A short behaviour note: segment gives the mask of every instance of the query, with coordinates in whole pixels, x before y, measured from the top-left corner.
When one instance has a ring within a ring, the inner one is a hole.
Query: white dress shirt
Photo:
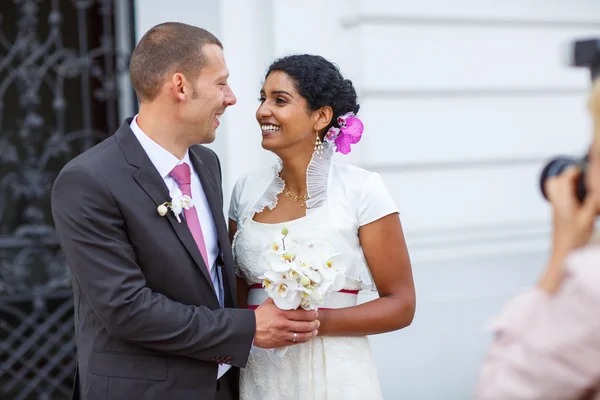
[[[144,133],[137,123],[137,114],[131,122],[130,127],[133,132],[162,178],[169,190],[179,186],[177,182],[169,175],[175,166],[185,162],[190,166],[191,174],[191,189],[193,202],[202,228],[212,280],[221,307],[224,306],[223,296],[224,294],[220,267],[216,266],[216,260],[219,254],[219,249],[216,226],[205,194],[200,180],[198,174],[190,160],[189,151],[186,152],[184,158],[180,160],[157,143]],[[227,364],[219,364],[218,379],[231,367]]]

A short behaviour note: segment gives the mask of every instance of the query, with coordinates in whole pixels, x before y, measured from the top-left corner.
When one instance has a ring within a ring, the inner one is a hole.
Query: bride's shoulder
[[[336,205],[346,204],[349,210],[353,210],[357,214],[358,221],[361,226],[389,214],[399,211],[383,180],[379,173],[371,171],[349,164],[335,162],[332,166],[332,176],[331,195]]]
[[[263,209],[266,206],[272,206],[277,200],[277,194],[283,190],[283,181],[277,176],[281,168],[279,164],[273,166],[255,170],[245,173],[238,178],[233,190],[230,202],[229,217],[236,221],[243,216],[248,215]]]
[[[360,167],[348,163],[342,162],[336,160],[332,162],[332,169],[335,173],[348,174],[357,174],[357,176],[367,176],[372,173],[372,172]]]
[[[343,163],[337,161],[332,163],[331,178],[334,184],[344,187],[345,190],[356,191],[362,192],[364,189],[371,181],[380,179],[379,174],[351,164]]]

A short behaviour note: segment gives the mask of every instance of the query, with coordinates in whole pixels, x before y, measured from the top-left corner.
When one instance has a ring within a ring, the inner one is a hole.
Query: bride
[[[415,311],[415,293],[410,262],[397,208],[378,174],[332,160],[335,151],[346,155],[360,138],[363,128],[362,122],[356,117],[359,107],[352,82],[342,77],[337,67],[320,56],[294,55],[277,60],[269,67],[260,96],[260,105],[255,115],[262,131],[262,146],[280,158],[275,168],[249,173],[241,177],[234,188],[229,215],[230,232],[238,277],[238,294],[240,307],[256,308],[263,299],[261,253],[286,227],[296,240],[326,240],[345,257],[346,280],[344,289],[328,298],[318,311],[320,324],[318,336],[308,342],[289,347],[283,358],[270,350],[254,348],[240,378],[240,399],[262,400],[305,399],[381,399],[381,392],[367,336],[400,329],[410,325]],[[357,306],[357,292],[377,290],[379,298]]]

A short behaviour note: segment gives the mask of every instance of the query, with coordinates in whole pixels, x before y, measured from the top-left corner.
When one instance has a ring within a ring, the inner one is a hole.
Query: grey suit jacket
[[[235,366],[227,374],[236,373],[246,364],[255,332],[255,319],[253,311],[236,309],[235,282],[231,250],[224,217],[220,165],[216,154],[201,145],[190,148],[191,160],[200,177],[217,229],[222,261],[225,308],[220,307],[204,261],[185,222],[179,223],[171,212],[162,218],[157,212],[157,206],[170,199],[166,185],[129,127],[131,117],[125,121],[114,135],[69,162],[57,177],[52,190],[52,211],[59,239],[73,277],[78,374],[78,387],[73,398],[94,399],[194,400],[215,398],[218,363],[225,362]]]

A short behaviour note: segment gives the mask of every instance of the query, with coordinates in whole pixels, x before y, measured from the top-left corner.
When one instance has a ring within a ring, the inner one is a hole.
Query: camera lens
[[[544,187],[547,179],[559,175],[571,166],[578,166],[582,171],[576,183],[576,195],[579,201],[582,203],[587,193],[585,186],[585,168],[587,164],[588,157],[581,158],[577,158],[561,156],[554,158],[546,164],[542,171],[540,181],[540,187],[542,194],[547,201],[548,199]]]

